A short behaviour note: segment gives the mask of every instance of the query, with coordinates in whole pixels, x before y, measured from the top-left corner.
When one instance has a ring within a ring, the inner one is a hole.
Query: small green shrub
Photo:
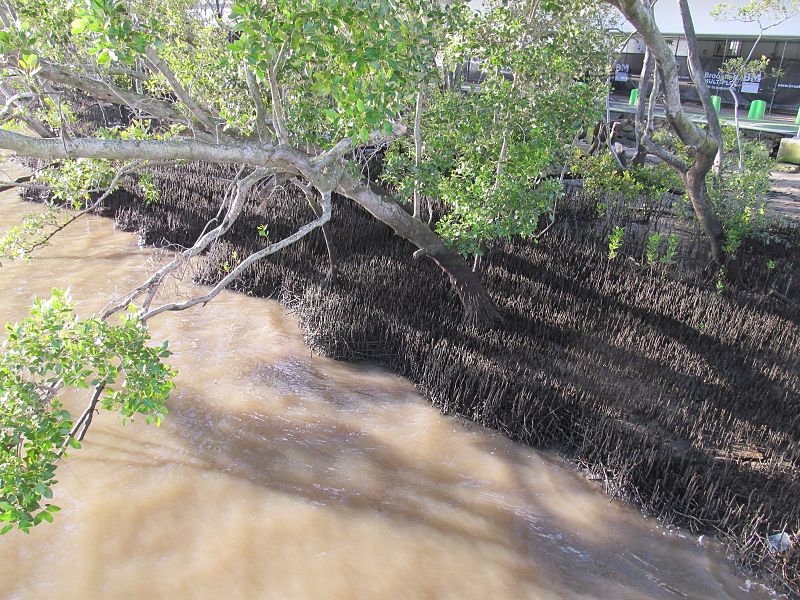
[[[609,236],[608,247],[608,256],[610,260],[616,259],[622,246],[625,233],[625,228],[616,225]]]

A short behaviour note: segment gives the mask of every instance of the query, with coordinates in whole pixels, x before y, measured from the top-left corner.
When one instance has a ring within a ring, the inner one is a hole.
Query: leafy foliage
[[[51,499],[57,461],[67,446],[80,447],[75,437],[73,415],[62,405],[61,396],[65,390],[93,388],[102,394],[98,397],[100,408],[118,412],[123,423],[137,415],[143,415],[147,423],[159,425],[167,411],[165,402],[173,386],[174,371],[162,361],[170,355],[166,343],[154,347],[149,345],[150,335],[133,310],[122,316],[119,325],[113,325],[99,318],[79,319],[66,291],[53,290],[51,299],[36,299],[28,317],[20,322],[6,325],[7,334],[0,362],[0,522],[6,523],[0,531],[4,534],[15,526],[24,531],[43,521],[52,521],[52,513],[59,509],[45,501]]]
[[[676,258],[680,240],[677,234],[671,232],[666,238],[666,247],[663,253],[661,251],[662,243],[664,238],[662,234],[657,232],[648,236],[645,249],[645,259],[648,266],[653,266],[658,264],[667,265],[674,264]]]
[[[583,177],[583,192],[587,198],[595,202],[599,216],[603,216],[610,208],[625,211],[637,206],[647,211],[651,211],[666,193],[682,185],[672,169],[663,164],[652,166],[637,166],[623,171],[608,151],[590,155],[577,151],[573,156],[571,167]]]
[[[477,89],[465,94],[458,81],[441,89],[427,90],[422,132],[423,152],[417,168],[413,149],[409,140],[398,141],[387,157],[384,179],[393,185],[404,198],[410,198],[416,185],[423,196],[443,201],[448,213],[438,223],[436,232],[463,255],[482,254],[482,246],[492,238],[534,234],[542,214],[552,211],[561,193],[561,185],[550,178],[568,155],[570,144],[583,125],[596,117],[596,101],[602,93],[607,41],[598,25],[599,14],[588,2],[521,3],[515,7],[493,2],[487,11],[466,16],[448,45],[444,57],[446,70],[457,72],[467,60],[480,62],[481,82]]]
[[[725,2],[716,4],[711,11],[711,15],[721,20],[736,20],[744,22],[755,22],[765,30],[784,21],[800,11],[800,0],[749,0],[735,3]]]
[[[43,240],[43,232],[46,228],[60,225],[64,217],[64,213],[54,206],[49,206],[45,210],[30,214],[23,218],[20,224],[10,227],[0,238],[0,259],[16,260],[28,258],[31,249]]]
[[[743,141],[742,148],[744,160],[744,171],[740,172],[736,164],[739,158],[735,129],[727,126],[722,130],[726,153],[725,166],[721,177],[709,176],[708,181],[709,196],[726,229],[727,239],[726,252],[734,256],[747,236],[762,232],[769,223],[765,209],[766,198],[770,190],[770,174],[774,161],[770,158],[768,149],[761,142],[750,140]]]
[[[252,67],[259,82],[268,87],[269,71],[279,69],[292,131],[300,133],[304,140],[322,143],[330,139],[354,136],[365,142],[372,131],[380,129],[391,131],[391,122],[412,99],[418,82],[434,64],[436,24],[451,14],[438,9],[436,3],[407,0],[279,0],[267,3],[243,0],[234,4],[232,11],[233,28],[239,38],[227,46],[234,60]]]
[[[89,201],[92,193],[105,187],[110,184],[115,172],[112,165],[109,161],[85,159],[78,159],[61,161],[58,166],[47,168],[37,177],[37,183],[49,186],[52,200],[71,209],[83,209]]]

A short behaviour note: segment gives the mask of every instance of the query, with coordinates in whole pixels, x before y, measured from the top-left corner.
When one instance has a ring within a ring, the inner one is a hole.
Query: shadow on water
[[[271,365],[259,364],[237,386],[252,389],[253,400],[243,408],[226,406],[225,397],[183,384],[167,426],[184,452],[150,443],[140,455],[114,455],[114,447],[103,448],[103,440],[92,441],[105,463],[117,461],[123,466],[157,470],[169,465],[204,473],[214,472],[259,486],[269,495],[278,494],[347,519],[366,514],[422,536],[437,535],[464,545],[513,554],[513,562],[506,566],[519,590],[554,589],[565,598],[580,597],[598,586],[620,586],[630,598],[715,597],[718,591],[703,591],[707,583],[689,573],[697,568],[691,556],[651,547],[664,541],[620,509],[609,505],[575,475],[480,427],[438,415],[412,397],[407,387],[393,377],[335,366],[328,372],[305,357],[289,356]],[[419,440],[408,420],[421,417],[437,439],[433,455],[428,440]],[[697,597],[680,590],[686,580],[699,591]],[[266,411],[251,409],[262,398]],[[280,411],[269,405],[279,399]],[[298,535],[314,535],[298,530]]]

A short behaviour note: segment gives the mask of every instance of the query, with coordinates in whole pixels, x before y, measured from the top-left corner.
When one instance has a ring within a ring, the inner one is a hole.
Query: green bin
[[[795,120],[795,124],[796,124],[800,125],[800,107],[798,110],[798,113]]]
[[[634,106],[636,106],[638,102],[638,95],[639,91],[638,88],[635,88],[630,91],[629,105]]]
[[[710,98],[711,103],[714,108],[716,113],[719,113],[721,108],[721,97],[716,95],[711,95]]]
[[[755,100],[751,102],[748,115],[748,118],[753,119],[763,119],[765,114],[766,106],[766,102],[762,100]]]

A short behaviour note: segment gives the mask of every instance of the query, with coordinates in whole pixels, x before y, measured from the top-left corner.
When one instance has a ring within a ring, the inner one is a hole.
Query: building
[[[698,49],[706,80],[714,94],[721,96],[723,105],[733,106],[729,83],[719,72],[723,62],[734,57],[748,57],[752,50],[752,58],[767,57],[771,60],[767,71],[741,82],[736,89],[741,106],[746,108],[753,100],[760,99],[766,102],[768,114],[797,114],[800,103],[800,14],[779,23],[768,17],[761,22],[768,27],[754,48],[762,28],[756,23],[717,19],[710,14],[718,2],[713,0],[693,0],[690,4],[698,42]],[[680,75],[683,99],[688,102],[698,101],[697,93],[689,75],[687,60],[688,50],[677,2],[662,0],[655,6],[656,22],[673,47],[681,69]],[[642,40],[634,36],[623,50],[615,69],[614,90],[625,92],[638,85],[638,79],[642,69],[645,49]],[[738,6],[745,3],[741,0],[734,0],[731,4]],[[622,28],[632,32],[632,26],[627,23]]]

